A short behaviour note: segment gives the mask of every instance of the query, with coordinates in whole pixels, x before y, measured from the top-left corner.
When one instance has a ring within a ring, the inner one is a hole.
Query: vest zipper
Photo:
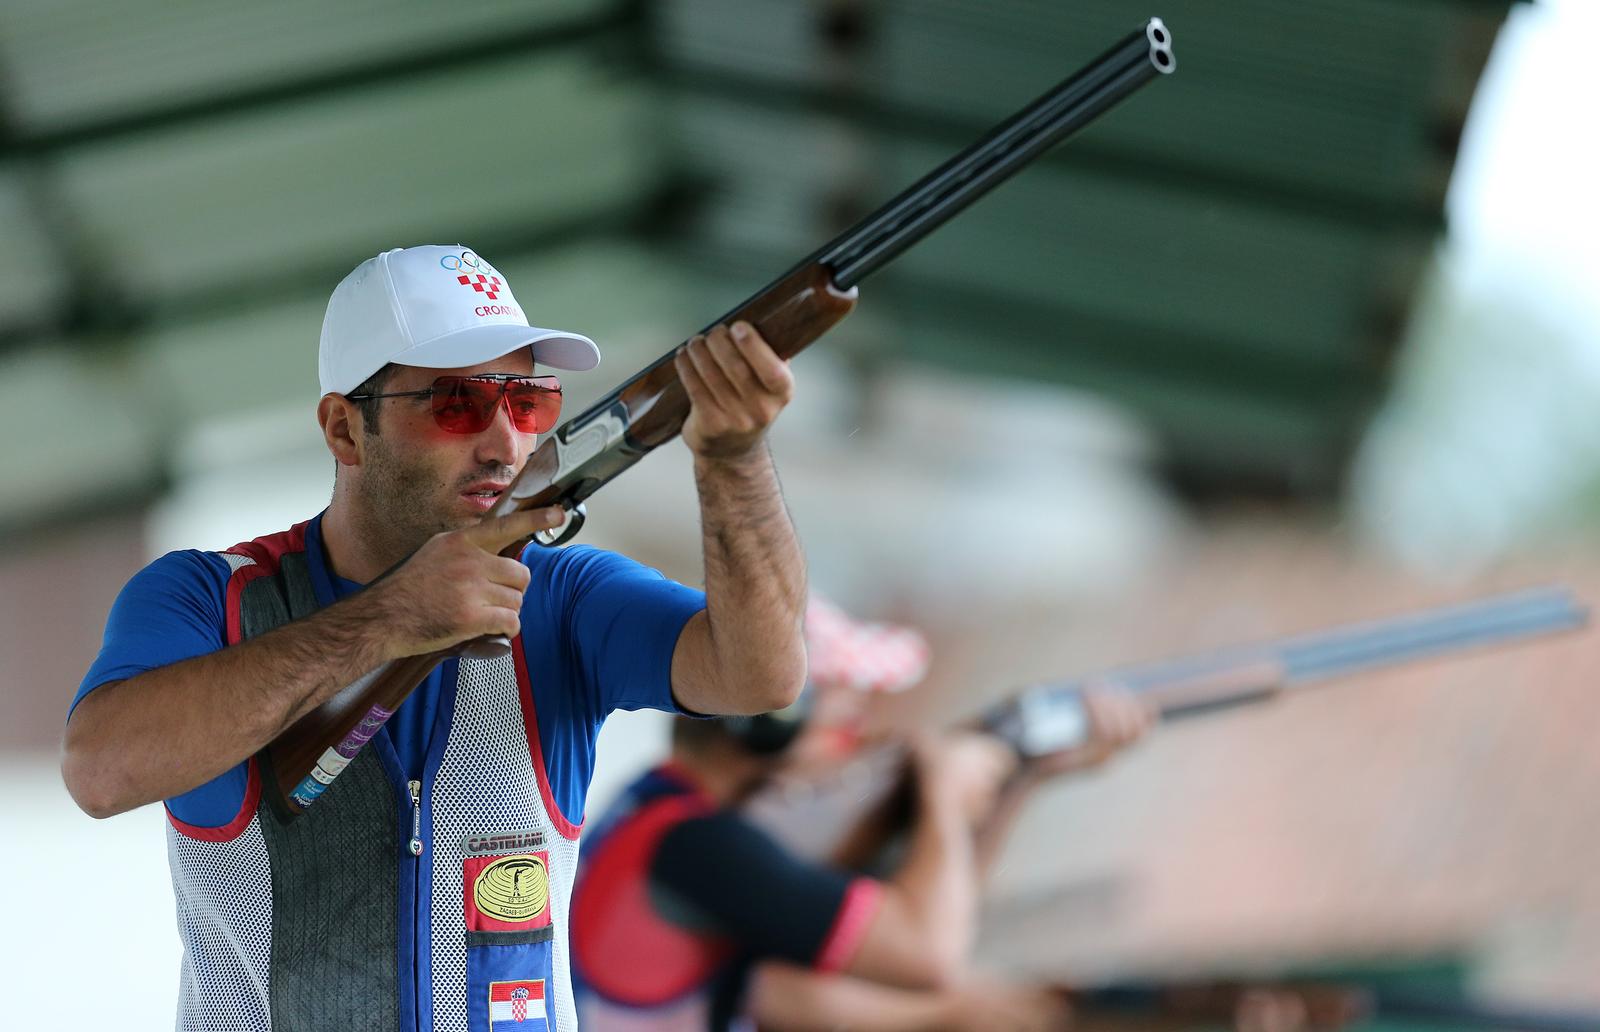
[[[418,779],[406,782],[412,806],[412,820],[411,837],[408,844],[410,853],[416,857],[420,857],[424,850],[424,844],[420,836],[421,826],[420,797],[422,784]]]
[[[407,780],[407,789],[412,807],[411,836],[408,843],[408,852],[420,862],[413,872],[414,907],[414,925],[418,930],[419,940],[413,945],[412,964],[412,975],[417,1030],[425,1027],[423,1016],[424,998],[419,960],[422,949],[419,930],[425,925],[420,919],[422,903],[420,859],[424,852],[424,844],[421,835],[421,796],[423,784],[422,780]]]

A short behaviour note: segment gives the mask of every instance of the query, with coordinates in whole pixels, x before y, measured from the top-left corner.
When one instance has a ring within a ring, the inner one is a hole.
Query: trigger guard
[[[576,536],[586,520],[586,508],[581,502],[568,510],[568,519],[557,532],[539,531],[533,535],[533,542],[545,547],[557,547],[566,543]]]

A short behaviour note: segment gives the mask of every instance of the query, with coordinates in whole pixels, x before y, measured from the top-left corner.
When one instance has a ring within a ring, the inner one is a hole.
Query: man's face
[[[538,436],[516,430],[503,403],[487,429],[477,434],[449,433],[435,424],[429,396],[380,399],[379,434],[363,434],[364,454],[357,496],[367,518],[391,540],[403,539],[412,549],[432,534],[471,525],[489,512],[535,448]],[[467,376],[494,373],[533,375],[530,351],[523,349],[495,361],[472,367],[445,369],[398,366],[382,385],[383,394],[427,389],[441,375]]]

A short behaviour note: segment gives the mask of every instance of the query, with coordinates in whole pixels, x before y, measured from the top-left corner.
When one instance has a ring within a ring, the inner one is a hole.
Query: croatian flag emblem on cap
[[[490,1032],[547,1032],[544,980],[490,982],[489,1005]]]

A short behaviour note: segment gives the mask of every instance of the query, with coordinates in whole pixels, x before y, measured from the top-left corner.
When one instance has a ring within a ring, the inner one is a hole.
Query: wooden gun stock
[[[672,362],[679,349],[673,349],[581,414],[556,429],[535,451],[493,512],[500,516],[514,511],[559,505],[574,513],[587,497],[654,449],[677,437],[689,413],[689,400]],[[855,306],[858,290],[836,288],[829,267],[816,262],[793,270],[711,325],[750,322],[781,357],[789,360],[847,316]],[[558,545],[574,535],[582,521],[569,523],[561,535],[550,539],[529,538],[508,547],[503,554],[517,556],[530,541]]]

